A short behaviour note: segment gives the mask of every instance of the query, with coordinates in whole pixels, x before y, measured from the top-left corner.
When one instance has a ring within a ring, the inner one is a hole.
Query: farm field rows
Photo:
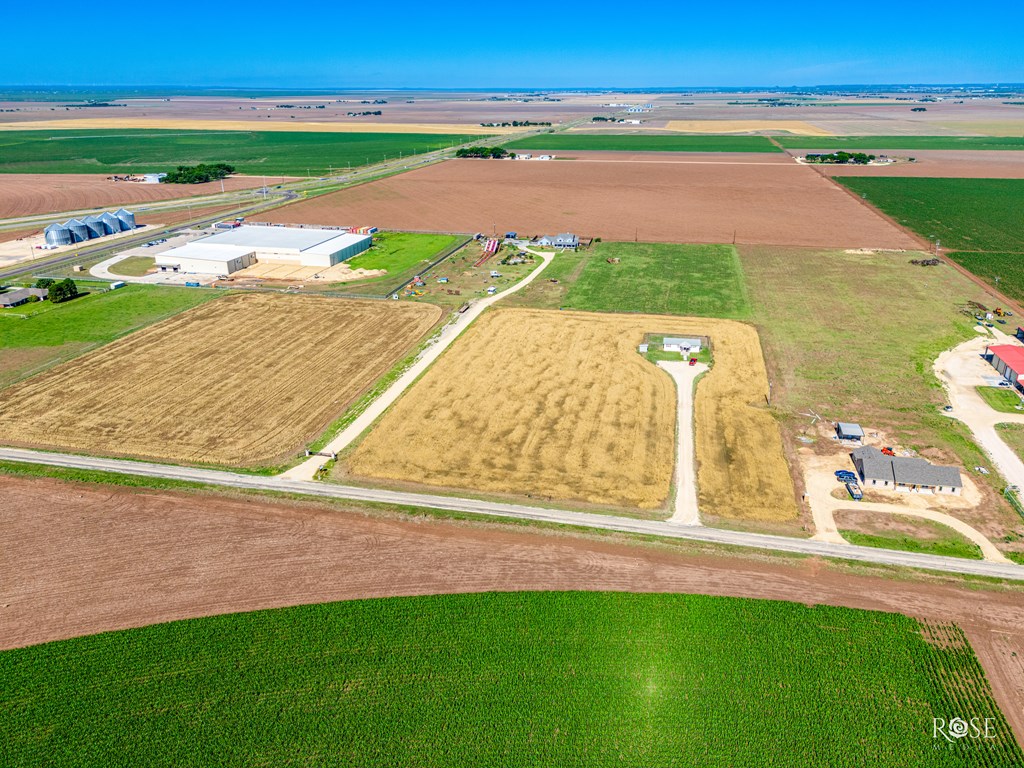
[[[234,465],[252,465],[283,458],[313,437],[414,345],[440,319],[440,308],[419,304],[393,304],[267,294],[228,296],[129,336],[81,358],[9,388],[0,407],[5,442],[105,454]]]
[[[849,177],[838,181],[895,219],[929,240],[941,239],[944,249],[951,250],[1003,252],[1024,252],[1024,230],[1021,226],[1021,211],[1024,207],[1024,179],[877,178]]]
[[[17,122],[0,122],[0,131],[105,131],[196,131],[282,133],[400,134],[457,135],[494,135],[495,129],[482,127],[477,123],[447,123],[435,121],[375,122],[370,120],[298,121],[265,121],[259,118],[265,116],[253,115],[243,119],[198,118],[188,116],[161,118],[124,116],[116,118],[74,118],[47,120],[25,120]]]
[[[19,706],[0,721],[0,735],[16,763],[124,765],[123,755],[182,766],[275,764],[504,765],[510,750],[529,765],[782,765],[800,763],[813,742],[816,766],[848,766],[852,755],[872,766],[1011,766],[1024,760],[963,630],[949,623],[923,623],[905,616],[790,603],[699,596],[584,592],[538,592],[393,598],[298,607],[197,619],[0,653],[0,682]],[[935,744],[931,719],[951,715],[991,719],[994,738]],[[197,721],[215,725],[193,739]]]
[[[97,129],[91,130],[0,131],[0,173],[41,174],[52,173],[71,174],[76,173],[119,174],[170,171],[180,164],[191,165],[203,162],[223,162],[234,166],[239,174],[291,176],[323,175],[332,167],[336,170],[377,162],[403,154],[412,155],[460,144],[473,137],[467,134],[370,133],[262,131],[247,127],[242,130],[219,130],[212,125],[203,130]]]
[[[674,463],[676,397],[672,380],[635,351],[647,331],[711,336],[716,363],[698,386],[695,417],[699,492],[702,509],[724,517],[786,521],[797,516],[792,485],[781,449],[777,425],[767,411],[754,405],[768,389],[758,339],[752,328],[732,321],[647,315],[615,315],[508,309],[488,312],[405,394],[340,466],[337,475],[466,490],[634,508],[659,516],[668,497]]]
[[[773,153],[781,151],[765,137],[749,136],[738,136],[611,134],[560,133],[532,136],[516,140],[506,145],[509,149],[518,150],[579,151],[584,150],[613,151],[702,152],[756,152]]]
[[[92,168],[93,172],[44,174],[34,173],[0,173],[0,218],[12,218],[58,212],[142,205],[151,202],[221,193],[220,182],[184,185],[170,184],[147,184],[131,182],[112,182]],[[262,178],[239,176],[224,179],[224,190],[230,191],[260,187],[263,183]],[[0,133],[0,148],[4,147]]]
[[[739,247],[755,321],[760,333],[774,386],[774,402],[791,445],[798,436],[821,441],[808,413],[815,413],[827,420],[856,422],[889,435],[892,440],[915,449],[932,461],[970,468],[989,463],[960,422],[945,417],[940,410],[947,401],[931,370],[938,354],[975,335],[973,318],[959,311],[968,301],[990,302],[983,290],[949,267],[919,267],[908,263],[920,254],[870,254],[790,248]],[[996,501],[996,493],[983,475],[970,472],[971,479],[983,490],[986,499],[979,508],[959,510],[955,514],[990,536],[998,539],[1020,522],[1008,507]],[[857,285],[856,292],[841,290],[840,286]],[[827,445],[813,448],[827,452],[834,449]]]
[[[212,298],[212,293],[161,287],[130,286],[105,293],[91,292],[70,302],[58,305],[36,305],[30,318],[23,320],[0,316],[0,389],[42,368],[64,361],[140,328],[198,305]],[[25,313],[24,306],[0,312]],[[89,284],[82,283],[79,290],[89,292]]]
[[[827,151],[848,150],[922,150],[928,149],[941,150],[1024,150],[1024,137],[1004,137],[984,136],[980,137],[960,136],[923,136],[902,135],[898,136],[830,136],[826,137],[802,136],[780,136],[775,138],[785,149],[802,149]]]
[[[686,243],[785,243],[831,247],[916,248],[917,241],[808,167],[792,164],[676,164],[470,160],[453,160],[286,206],[254,218],[278,223],[349,224],[353,221],[371,221],[382,228],[415,231],[474,233],[511,230],[530,235],[571,231],[583,237],[599,236],[607,240]]]

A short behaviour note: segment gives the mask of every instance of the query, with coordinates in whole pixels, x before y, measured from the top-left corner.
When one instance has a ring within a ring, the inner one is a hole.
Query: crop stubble
[[[164,321],[6,390],[0,409],[6,443],[177,461],[246,465],[281,458],[322,429],[381,375],[440,318],[440,309],[434,306],[253,294],[226,297]]]
[[[635,351],[645,331],[710,335],[715,351],[715,366],[698,386],[695,413],[699,492],[702,508],[717,515],[762,520],[791,520],[798,514],[777,425],[767,411],[757,406],[767,390],[767,379],[756,330],[739,322],[711,319],[507,309],[488,313],[401,399],[349,457],[346,470],[358,476],[493,493],[521,494],[652,510],[664,506],[669,493],[675,453],[675,394],[673,381]]]

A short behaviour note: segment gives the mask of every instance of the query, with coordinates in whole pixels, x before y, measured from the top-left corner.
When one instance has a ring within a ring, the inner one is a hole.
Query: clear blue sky
[[[1024,82],[1024,4],[1018,0],[947,0],[792,4],[755,0],[620,3],[616,7],[579,0],[510,4],[343,1],[225,3],[193,0],[92,5],[56,0],[52,2],[6,4],[3,15],[7,32],[0,50],[0,84],[157,85],[227,85],[261,87],[423,87],[446,88],[606,86],[635,87],[850,84],[857,83]]]

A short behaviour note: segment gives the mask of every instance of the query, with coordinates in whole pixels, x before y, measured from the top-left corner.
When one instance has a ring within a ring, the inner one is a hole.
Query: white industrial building
[[[301,266],[328,268],[344,261],[368,249],[372,243],[371,235],[354,234],[338,229],[304,228],[248,225],[235,228],[169,250],[155,257],[156,266],[163,271],[216,275],[226,275],[249,266],[258,261],[288,262]]]

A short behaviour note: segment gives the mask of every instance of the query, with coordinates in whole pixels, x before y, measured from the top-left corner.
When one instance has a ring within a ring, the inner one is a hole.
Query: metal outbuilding
[[[44,233],[46,244],[50,246],[60,246],[69,245],[74,242],[72,232],[66,225],[58,223],[54,223],[45,228]]]
[[[836,434],[840,440],[850,440],[862,442],[864,438],[864,432],[862,428],[859,424],[851,423],[837,422],[836,427]]]

